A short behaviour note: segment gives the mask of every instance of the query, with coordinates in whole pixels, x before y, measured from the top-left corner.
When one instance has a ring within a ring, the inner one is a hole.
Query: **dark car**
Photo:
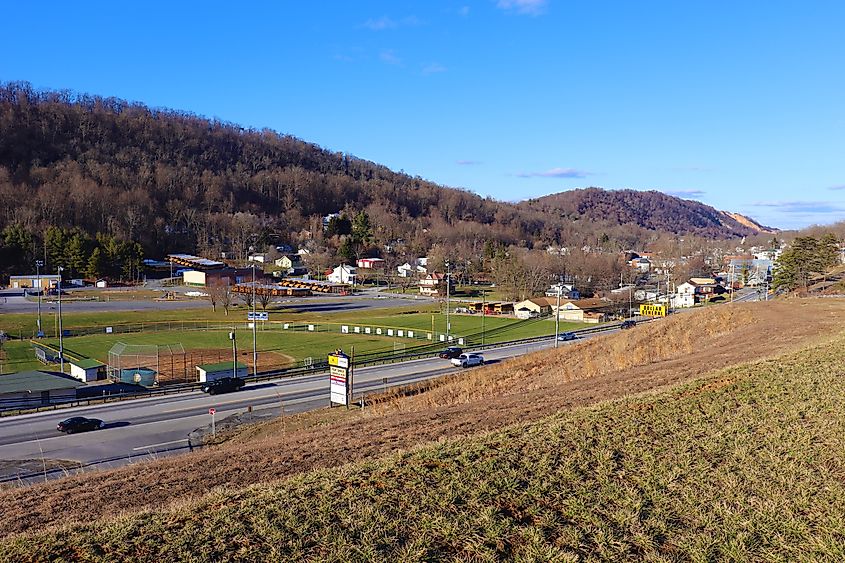
[[[572,332],[563,332],[565,333],[560,333],[557,337],[558,342],[559,341],[571,341],[576,339],[577,337],[576,333]]]
[[[453,359],[459,357],[463,352],[462,348],[458,347],[448,347],[439,353],[438,357],[442,359]]]
[[[202,391],[211,395],[230,392],[237,391],[244,387],[245,383],[244,379],[236,377],[223,377],[204,384],[201,388]]]
[[[69,434],[79,432],[96,430],[104,427],[105,423],[100,419],[81,417],[72,417],[57,423],[57,430]]]
[[[620,327],[622,329],[630,329],[635,327],[636,325],[636,321],[634,320],[626,320],[624,321],[623,321]]]

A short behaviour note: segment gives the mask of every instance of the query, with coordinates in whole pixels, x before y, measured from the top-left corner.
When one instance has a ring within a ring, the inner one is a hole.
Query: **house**
[[[559,288],[560,290],[561,299],[573,299],[575,300],[580,299],[580,293],[573,284],[566,284],[561,283],[557,284],[553,284],[545,293],[545,297],[557,297]]]
[[[307,274],[307,269],[302,262],[302,255],[298,254],[288,254],[274,260],[274,264],[282,269],[279,275],[301,276]]]
[[[63,374],[34,370],[0,376],[0,405],[5,407],[49,405],[54,402],[76,399],[78,389],[86,386],[84,384]]]
[[[554,305],[556,305],[556,299],[544,297],[542,298],[531,298],[514,304],[514,310],[517,318],[526,319],[550,314]]]
[[[9,287],[13,289],[18,289],[31,288],[45,290],[55,287],[59,283],[60,277],[58,274],[44,274],[34,275],[20,275],[10,276],[10,283]]]
[[[357,270],[355,267],[347,265],[340,265],[332,270],[332,271],[327,277],[327,281],[338,284],[349,284],[353,285],[356,283],[357,275]]]
[[[567,300],[561,302],[560,310],[556,308],[556,302],[554,309],[557,309],[558,318],[562,320],[584,322],[600,322],[595,318],[601,318],[602,314],[600,310],[607,306],[607,302],[598,298],[591,298],[589,299]]]
[[[198,379],[199,382],[210,382],[225,377],[232,377],[233,375],[240,378],[245,378],[248,374],[248,366],[241,362],[221,362],[219,363],[197,365]]]
[[[70,375],[75,378],[83,382],[87,382],[105,379],[106,375],[105,370],[106,365],[94,359],[85,359],[83,360],[70,360]]]
[[[408,262],[396,268],[400,277],[412,277],[416,275],[423,275],[427,274],[427,258],[418,258],[410,262]]]
[[[247,256],[247,261],[252,262],[265,263],[268,257],[265,253],[254,253]]]
[[[381,258],[365,258],[357,260],[357,267],[363,269],[380,269],[384,268],[385,264],[385,260]]]
[[[648,258],[642,257],[632,259],[628,264],[633,268],[642,273],[648,273],[651,268],[651,262]]]
[[[725,292],[725,288],[718,284],[714,278],[692,278],[688,281],[676,287],[676,293],[671,302],[672,307],[680,308],[691,307],[698,303],[712,299],[712,298]]]
[[[447,275],[442,273],[433,273],[427,275],[419,281],[420,294],[432,297],[445,297],[448,291],[454,290],[454,283],[449,276],[447,286]]]
[[[340,213],[330,213],[322,218],[322,223],[324,231],[328,226],[332,219],[338,218],[340,217]]]

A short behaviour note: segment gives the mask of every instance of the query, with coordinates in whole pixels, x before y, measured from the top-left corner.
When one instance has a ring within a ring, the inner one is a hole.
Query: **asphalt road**
[[[289,298],[278,302],[279,312],[305,310],[309,311],[328,312],[351,311],[372,308],[410,307],[415,303],[430,304],[433,300],[424,298],[416,299],[410,296],[404,298],[386,294],[382,296],[370,293],[361,295],[342,297],[328,297],[316,296],[304,298]],[[210,307],[209,302],[200,298],[188,300],[164,301],[141,300],[75,301],[62,300],[62,313],[83,312],[89,313],[106,312],[195,309]],[[0,313],[27,313],[36,314],[38,306],[36,300],[27,300],[23,296],[8,292],[0,292]],[[50,300],[42,299],[42,314],[51,314],[58,311],[58,305],[53,296]]]
[[[87,466],[111,467],[160,456],[188,452],[187,436],[193,429],[211,424],[208,408],[215,407],[217,422],[230,415],[244,412],[251,406],[254,412],[280,413],[283,402],[286,415],[327,406],[329,402],[328,374],[318,374],[253,384],[236,393],[212,396],[197,392],[30,414],[0,419],[0,460],[47,459],[76,461]],[[355,396],[380,391],[386,387],[411,383],[458,371],[446,360],[433,358],[355,370]],[[98,417],[106,422],[106,428],[97,431],[68,435],[56,431],[56,423],[71,416]],[[553,346],[551,341],[516,345],[483,352],[488,364]]]

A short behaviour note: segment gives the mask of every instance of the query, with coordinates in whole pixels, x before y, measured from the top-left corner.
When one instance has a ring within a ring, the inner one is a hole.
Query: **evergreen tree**
[[[104,269],[105,263],[103,255],[99,247],[96,247],[91,253],[87,261],[85,272],[88,277],[95,279],[101,277]]]

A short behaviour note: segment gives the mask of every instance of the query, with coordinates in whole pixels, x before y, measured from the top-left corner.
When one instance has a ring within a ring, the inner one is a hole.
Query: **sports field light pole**
[[[256,327],[257,323],[256,316],[256,275],[255,273],[256,265],[253,261],[252,266],[253,279],[252,282],[252,298],[253,320],[252,324],[253,340],[253,375],[257,377],[257,355],[256,332]]]
[[[42,288],[40,276],[40,268],[45,264],[40,260],[36,260],[35,262],[37,273],[38,295],[38,317],[37,321],[38,333],[39,338],[43,333],[42,325],[41,302],[41,296]]]
[[[57,269],[59,278],[57,282],[58,300],[59,337],[59,343],[60,365],[61,372],[64,373],[63,341],[62,309],[61,304],[61,294],[62,278],[61,273],[63,270],[62,266]]]
[[[232,341],[233,345],[233,377],[237,378],[237,358],[236,337],[236,333],[233,327],[233,331],[229,333],[229,336]]]
[[[446,341],[448,346],[450,339],[450,319],[449,315],[450,301],[450,262],[446,261],[445,263],[447,271],[446,276]]]
[[[555,334],[554,347],[557,348],[558,346],[559,326],[559,322],[560,318],[559,315],[561,298],[562,288],[561,282],[559,279],[557,290],[557,304],[555,314]]]

